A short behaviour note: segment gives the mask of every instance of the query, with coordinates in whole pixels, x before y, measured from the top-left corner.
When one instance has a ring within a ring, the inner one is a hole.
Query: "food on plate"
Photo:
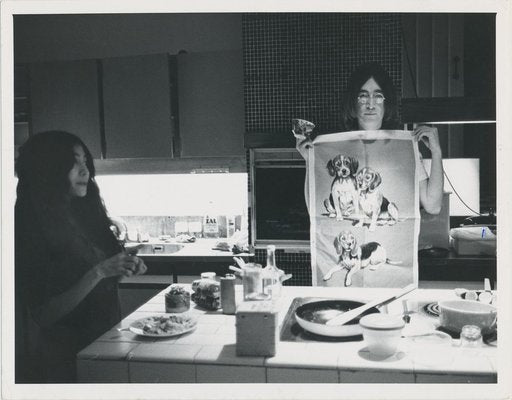
[[[173,315],[152,316],[135,322],[132,326],[137,329],[141,329],[144,334],[157,335],[172,335],[181,333],[189,330],[196,325],[196,320],[189,315],[185,314]]]
[[[169,287],[169,292],[165,294],[166,313],[180,313],[189,310],[190,306],[190,293],[181,285],[174,284]]]

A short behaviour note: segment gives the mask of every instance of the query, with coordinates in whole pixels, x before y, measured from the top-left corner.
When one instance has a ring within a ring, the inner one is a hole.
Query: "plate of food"
[[[138,335],[150,337],[166,337],[177,336],[191,331],[195,329],[197,323],[196,319],[186,313],[176,314],[171,314],[167,313],[146,317],[130,323],[129,330]]]

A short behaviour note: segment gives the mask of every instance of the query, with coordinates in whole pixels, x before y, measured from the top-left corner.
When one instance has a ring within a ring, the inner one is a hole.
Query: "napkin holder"
[[[238,356],[274,356],[276,352],[276,348],[278,341],[278,313],[271,301],[244,301],[237,307],[236,314],[236,351]]]

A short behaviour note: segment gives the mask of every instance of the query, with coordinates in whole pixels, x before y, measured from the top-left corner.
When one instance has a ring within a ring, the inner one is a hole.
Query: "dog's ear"
[[[364,167],[357,173],[356,174],[356,182],[357,182],[359,187],[360,187],[363,180],[363,177],[365,173],[366,169],[366,167]]]
[[[382,180],[381,175],[376,171],[374,171],[374,178],[369,186],[370,191],[373,191],[381,184]]]
[[[360,248],[357,244],[357,240],[354,235],[354,244],[351,250],[351,255],[352,257],[356,257],[358,253],[358,249]]]
[[[353,157],[349,157],[350,163],[350,167],[351,175],[353,176],[357,173],[359,165],[359,163],[357,159]]]
[[[327,168],[329,175],[334,176],[335,176],[335,169],[332,158],[331,160],[329,160],[327,164]]]
[[[339,235],[335,237],[334,242],[334,246],[337,253],[337,254],[341,255],[342,251],[342,248],[340,240]]]

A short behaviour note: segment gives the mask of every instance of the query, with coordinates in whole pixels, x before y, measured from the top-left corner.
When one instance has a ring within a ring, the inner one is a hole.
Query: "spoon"
[[[417,287],[413,284],[411,284],[402,289],[398,294],[387,296],[383,298],[372,301],[361,306],[353,309],[340,315],[333,318],[326,322],[326,325],[333,326],[338,326],[343,325],[362,314],[364,312],[371,308],[382,305],[385,303],[388,303],[401,297],[415,289]]]

